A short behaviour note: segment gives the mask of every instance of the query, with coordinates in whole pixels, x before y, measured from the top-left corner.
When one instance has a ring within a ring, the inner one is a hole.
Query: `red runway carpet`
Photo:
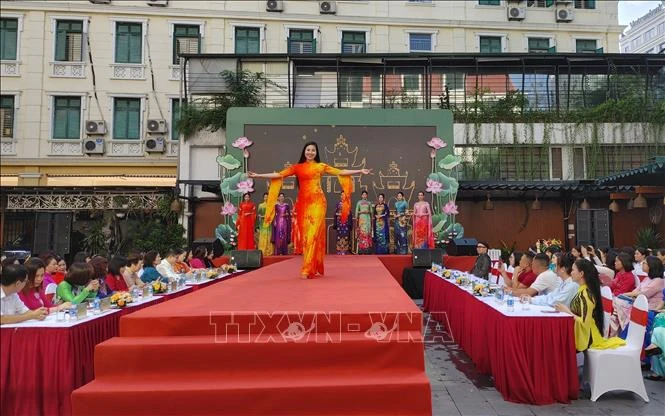
[[[377,257],[371,256],[328,256],[326,260],[326,277],[305,281],[298,279],[301,258],[290,259],[123,317],[120,326],[121,336],[98,345],[95,352],[95,380],[72,394],[74,415],[111,414],[115,415],[192,414],[347,415],[431,415],[431,396],[429,382],[425,372],[421,313],[399,286]]]

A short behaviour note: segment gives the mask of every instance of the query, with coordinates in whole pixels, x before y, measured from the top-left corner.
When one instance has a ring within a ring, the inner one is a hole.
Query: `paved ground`
[[[586,396],[568,405],[560,404],[544,406],[522,405],[504,401],[501,395],[494,387],[492,379],[488,376],[479,374],[470,359],[455,343],[425,343],[426,369],[431,383],[433,412],[433,416],[466,415],[504,415],[508,416],[537,415],[649,415],[665,416],[665,382],[644,381],[650,398],[650,403],[644,403],[642,399],[630,392],[607,393],[594,403]]]

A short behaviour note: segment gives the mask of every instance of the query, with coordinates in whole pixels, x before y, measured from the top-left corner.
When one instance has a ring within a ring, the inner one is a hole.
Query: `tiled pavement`
[[[629,392],[606,393],[594,403],[584,396],[570,404],[558,404],[543,406],[517,404],[505,401],[495,388],[492,379],[488,376],[479,374],[468,356],[455,343],[442,343],[425,343],[426,370],[430,380],[432,391],[432,410],[434,416],[465,415],[504,415],[508,416],[537,415],[649,415],[665,416],[665,382],[644,381],[650,398],[650,403],[644,403],[642,399]]]

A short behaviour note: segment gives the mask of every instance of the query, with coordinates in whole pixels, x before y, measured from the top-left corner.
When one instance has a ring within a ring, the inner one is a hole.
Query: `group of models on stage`
[[[320,162],[318,146],[315,142],[309,142],[304,146],[299,162],[278,172],[261,174],[248,172],[250,178],[265,178],[271,180],[269,191],[257,210],[247,194],[238,208],[238,249],[254,249],[254,219],[257,214],[264,220],[258,225],[259,231],[258,246],[266,254],[287,254],[289,241],[292,234],[295,253],[303,253],[303,264],[300,278],[307,279],[324,274],[323,258],[326,251],[326,199],[320,184],[322,174],[336,175],[341,185],[341,200],[337,203],[335,225],[338,234],[337,249],[340,254],[349,252],[352,228],[351,203],[352,180],[350,175],[371,173],[371,169],[347,170],[338,169]],[[378,254],[387,254],[389,245],[389,227],[390,211],[384,200],[384,195],[380,194],[374,207],[367,199],[368,193],[364,190],[355,210],[358,253],[363,254],[374,252]],[[414,205],[413,248],[434,248],[430,206],[424,199],[424,193],[419,191],[418,202]],[[394,224],[396,253],[405,255],[408,249],[407,226],[407,203],[400,191],[395,204],[396,214]],[[298,193],[293,212],[284,200],[284,194],[280,192],[283,178],[296,175],[298,186]]]

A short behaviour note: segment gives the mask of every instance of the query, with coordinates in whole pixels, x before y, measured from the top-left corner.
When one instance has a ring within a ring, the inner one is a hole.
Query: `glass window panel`
[[[55,61],[78,62],[82,61],[83,35],[83,25],[82,21],[57,21],[56,26],[56,50]]]
[[[432,51],[432,34],[427,34],[409,33],[409,43],[410,51]]]
[[[115,63],[142,63],[142,25],[138,23],[117,22],[116,27],[116,50]]]
[[[5,60],[17,60],[18,23],[18,19],[2,18],[0,21],[0,59]]]
[[[502,53],[501,36],[480,36],[480,53]]]
[[[235,31],[235,53],[260,53],[260,45],[259,41],[260,37],[260,28],[242,28],[238,27]]]
[[[0,98],[0,133],[2,138],[14,138],[13,130],[14,132],[14,96],[8,95],[2,95]]]
[[[190,53],[200,53],[200,29],[198,25],[174,25],[174,29],[173,60],[173,64],[180,64],[179,54]]]
[[[80,139],[80,121],[81,101],[81,97],[56,97],[54,98],[53,137],[55,139]]]

